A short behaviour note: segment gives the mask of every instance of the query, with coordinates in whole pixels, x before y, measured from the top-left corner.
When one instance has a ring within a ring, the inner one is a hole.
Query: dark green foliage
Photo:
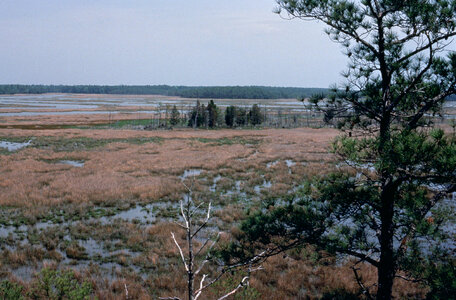
[[[426,298],[432,300],[449,299],[456,299],[456,259],[453,257],[449,257],[442,252],[422,260],[416,260],[413,256],[416,249],[412,249],[406,257],[402,257],[402,264],[407,265],[407,269],[418,278],[422,278],[422,283],[426,285],[429,289]]]
[[[246,109],[242,107],[236,107],[235,110],[235,125],[238,126],[244,126],[248,124],[248,118]]]
[[[238,242],[231,244],[229,250],[221,252],[225,260],[231,260],[235,257],[245,258],[253,254],[256,248],[266,246],[270,247],[275,253],[309,243],[332,253],[340,252],[349,253],[353,251],[370,249],[373,244],[368,238],[368,231],[369,217],[365,205],[372,199],[378,198],[378,191],[368,186],[357,186],[356,181],[348,175],[340,174],[331,174],[325,178],[308,183],[301,187],[298,192],[291,194],[285,199],[272,199],[264,203],[264,207],[247,218],[241,225],[242,235],[238,236]]]
[[[179,96],[189,98],[237,99],[270,99],[297,98],[310,97],[312,94],[320,92],[326,93],[328,89],[314,88],[271,87],[259,86],[220,86],[210,87],[196,86],[192,87],[182,86],[155,85],[139,86],[129,86],[125,85],[117,86],[75,85],[76,86],[61,85],[0,85],[0,94],[15,94],[19,93],[24,94],[59,93],[105,94],[121,94],[146,95],[144,94],[156,95]]]
[[[173,105],[173,107],[171,111],[170,124],[173,126],[178,125],[180,120],[180,114],[176,106],[177,105]]]
[[[31,291],[29,296],[33,299],[42,299],[61,300],[59,299],[78,300],[91,299],[92,292],[92,287],[90,283],[85,281],[82,282],[76,278],[74,272],[69,270],[65,271],[52,270],[45,267],[41,272],[37,274]]]
[[[226,108],[225,113],[225,122],[228,127],[232,127],[235,125],[236,107],[232,106],[230,106]]]
[[[248,113],[245,108],[241,107],[233,106],[229,106],[225,111],[225,122],[228,127],[232,127],[245,126],[249,124],[256,125],[257,125],[257,123],[253,124],[250,116],[252,115],[251,110]],[[254,115],[255,119],[255,123],[256,122],[260,121],[261,117],[262,117],[260,113],[258,117],[258,115]]]
[[[254,104],[250,110],[249,113],[249,120],[250,124],[254,126],[262,124],[264,120],[264,118],[263,114],[262,114],[259,106],[257,105],[259,104]]]
[[[5,280],[0,283],[0,298],[6,300],[20,300],[25,299],[23,296],[23,290],[24,290],[23,286],[22,286],[17,283],[12,282],[8,280]]]
[[[226,124],[225,121],[225,116],[223,111],[218,107],[216,107],[216,115],[217,119],[216,122],[218,126],[224,126]]]
[[[429,288],[430,286],[430,290],[427,295],[427,299],[433,300],[437,300],[442,299],[452,300],[456,299],[456,261],[453,259],[452,261],[438,264],[435,263],[435,261],[429,263],[424,271]]]
[[[217,113],[218,115],[217,107],[212,99],[207,106],[206,111],[207,109],[208,126],[211,128],[213,128],[217,126]]]
[[[248,112],[245,108],[232,105],[226,108],[224,115],[212,99],[206,106],[201,104],[198,99],[196,104],[190,112],[189,117],[188,126],[196,128],[199,127],[213,128],[225,125],[229,127],[235,127],[251,125],[255,126],[261,124],[263,121],[264,117],[261,113],[259,106],[256,103]]]
[[[207,126],[208,124],[208,112],[204,104],[200,104],[199,99],[196,104],[192,110],[189,114],[189,118],[188,125],[190,127],[196,128],[198,127]]]

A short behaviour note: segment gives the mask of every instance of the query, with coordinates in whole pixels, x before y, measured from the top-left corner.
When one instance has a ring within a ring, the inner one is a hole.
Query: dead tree
[[[243,267],[247,267],[247,274],[240,281],[238,285],[229,292],[217,299],[225,299],[239,291],[241,289],[248,286],[251,272],[261,270],[262,266],[257,266],[263,257],[262,253],[252,258],[248,261],[236,265],[226,266],[219,266],[218,271],[211,277],[207,274],[202,274],[203,269],[208,263],[213,261],[211,257],[211,251],[218,241],[220,235],[220,231],[213,237],[207,237],[203,243],[196,249],[196,244],[194,241],[199,233],[207,226],[211,216],[212,205],[209,201],[204,218],[198,223],[195,219],[196,215],[205,204],[204,202],[197,204],[193,201],[193,190],[194,178],[190,187],[183,183],[188,192],[182,201],[180,201],[180,212],[183,222],[181,223],[176,222],[186,233],[186,241],[187,251],[184,251],[183,247],[179,244],[175,236],[174,232],[171,232],[171,236],[179,252],[180,257],[185,269],[187,278],[187,288],[188,300],[195,300],[199,298],[205,290],[220,280],[227,273]],[[181,298],[175,297],[160,298],[160,299],[181,300]],[[198,276],[199,285],[195,287],[195,281]]]

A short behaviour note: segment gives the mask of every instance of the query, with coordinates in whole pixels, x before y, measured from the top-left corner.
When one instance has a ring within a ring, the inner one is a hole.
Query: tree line
[[[237,99],[276,99],[283,98],[288,99],[309,97],[314,94],[326,94],[328,90],[320,88],[275,87],[259,86],[180,86],[158,85],[28,85],[6,84],[0,86],[0,94],[31,94],[54,93],[69,93],[92,94],[119,94],[130,95],[134,94],[141,95],[154,95],[177,96],[189,98]]]
[[[300,111],[293,108],[270,108],[260,103],[257,103],[251,106],[236,106],[232,105],[227,107],[219,106],[212,99],[209,103],[205,104],[198,100],[193,104],[183,103],[179,105],[160,105],[154,113],[150,114],[149,122],[144,128],[148,130],[179,127],[206,128],[235,128],[260,126],[264,128],[290,128],[309,127],[313,128],[330,127],[336,127],[339,119],[335,117],[329,121],[325,121],[325,113],[316,110],[311,106],[304,106]]]
[[[187,119],[185,120],[175,104],[170,111],[170,117],[169,121],[172,126],[178,125],[183,120],[187,123],[188,127],[198,128],[199,127],[211,128],[220,127],[226,127],[254,126],[261,125],[264,121],[266,116],[262,113],[258,104],[253,104],[251,108],[248,109],[243,107],[233,106],[234,105],[227,107],[223,112],[212,100],[206,105],[197,100],[196,104],[188,113]]]

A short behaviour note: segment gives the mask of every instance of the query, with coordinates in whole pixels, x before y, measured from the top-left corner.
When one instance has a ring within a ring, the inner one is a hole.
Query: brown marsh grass
[[[328,143],[338,132],[329,129],[259,130],[241,130],[193,131],[187,130],[150,132],[127,130],[81,130],[77,129],[41,130],[0,129],[0,136],[10,138],[14,137],[53,138],[57,140],[84,138],[99,140],[118,139],[161,138],[159,142],[140,144],[121,142],[111,142],[102,147],[65,152],[46,149],[26,148],[8,155],[0,155],[0,205],[6,205],[31,207],[43,205],[47,206],[65,203],[97,203],[116,200],[120,201],[127,200],[150,201],[183,192],[179,177],[186,169],[201,169],[209,171],[225,170],[233,176],[241,176],[248,169],[264,169],[267,162],[290,158],[298,162],[310,161],[318,165],[303,167],[299,173],[321,171],[321,164],[331,160],[331,155],[327,154]],[[282,183],[289,181],[288,170],[282,163],[279,169],[275,167],[276,180]],[[68,159],[85,160],[85,167],[79,168],[54,162]],[[275,187],[278,191],[282,191],[284,187]]]
[[[0,132],[0,140],[16,138],[42,140],[56,142],[89,139],[108,142],[91,148],[74,146],[68,151],[61,151],[54,147],[29,147],[13,153],[0,154],[0,205],[22,208],[29,217],[45,213],[49,208],[69,203],[77,210],[92,205],[104,205],[112,203],[133,203],[180,199],[184,190],[180,177],[188,169],[202,169],[204,177],[195,187],[206,200],[213,195],[207,191],[217,174],[221,176],[217,184],[217,190],[232,190],[238,180],[243,191],[253,194],[254,187],[268,180],[272,187],[262,192],[265,196],[284,194],[305,178],[321,174],[334,168],[334,156],[328,153],[331,140],[338,135],[338,131],[329,129],[203,130],[142,131],[134,130],[92,129],[88,130],[76,129],[30,130],[2,128]],[[183,246],[185,237],[176,224],[162,220],[146,227],[125,221],[108,224],[81,222],[72,225],[67,234],[76,240],[90,238],[97,241],[110,242],[112,247],[123,249],[136,249],[138,255],[130,257],[122,250],[116,257],[117,264],[125,268],[130,264],[144,267],[149,271],[145,279],[129,269],[115,269],[111,281],[96,262],[77,272],[77,276],[86,278],[92,282],[98,299],[125,299],[125,285],[127,285],[130,299],[155,299],[160,296],[183,295],[186,287],[185,275],[178,251],[169,235],[172,230]],[[251,287],[259,299],[317,299],[327,292],[339,288],[352,292],[358,291],[349,262],[336,264],[332,262],[326,264],[295,254],[274,257],[265,263],[265,270],[254,274],[251,281]],[[62,258],[57,249],[76,259],[84,257],[84,250],[72,242],[63,249],[57,236],[63,235],[63,228],[40,235],[44,248],[27,246],[14,251],[2,251],[5,256],[0,262],[1,272],[13,267],[20,267],[28,264],[37,265],[45,259],[44,265],[57,266]],[[235,232],[237,223],[244,217],[246,207],[241,203],[231,203],[228,196],[217,201],[220,206],[213,214],[215,225],[223,231],[222,239],[229,239],[229,232]],[[35,124],[49,124],[99,122],[101,116],[91,115],[81,119],[75,116],[38,117]],[[415,285],[398,281],[395,286],[396,298],[423,298],[423,290]],[[368,284],[374,284],[376,277],[375,270],[363,264],[360,271]],[[207,299],[213,298],[231,286],[220,285],[209,291]],[[86,164],[81,168],[61,164],[60,160],[82,160]],[[237,279],[236,274],[227,277],[233,286]],[[292,160],[295,164],[289,168],[284,160]],[[151,139],[143,144],[134,139]],[[17,125],[13,117],[7,121]]]

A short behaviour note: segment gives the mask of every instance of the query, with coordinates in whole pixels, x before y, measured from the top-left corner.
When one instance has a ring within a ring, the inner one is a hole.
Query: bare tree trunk
[[[196,110],[196,112],[193,124],[193,129],[196,129],[197,127],[197,123],[199,111],[199,106]]]
[[[187,270],[188,278],[188,298],[189,300],[193,300],[193,291],[194,279],[193,264],[194,266],[193,257],[193,248],[192,225],[190,212],[191,212],[192,193],[190,192],[188,196],[189,198],[187,202],[187,206],[185,214],[186,214],[187,230],[188,256],[188,272]]]

